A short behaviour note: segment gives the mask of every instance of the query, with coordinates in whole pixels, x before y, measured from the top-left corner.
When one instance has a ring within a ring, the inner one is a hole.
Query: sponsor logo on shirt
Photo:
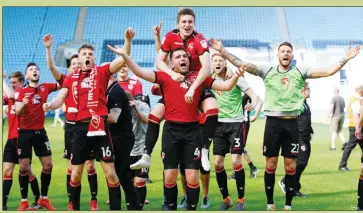
[[[40,95],[36,94],[35,94],[32,99],[32,103],[35,104],[40,104],[42,101],[42,99]]]
[[[85,77],[81,83],[81,88],[91,88],[90,83],[90,79],[88,76],[86,79]]]

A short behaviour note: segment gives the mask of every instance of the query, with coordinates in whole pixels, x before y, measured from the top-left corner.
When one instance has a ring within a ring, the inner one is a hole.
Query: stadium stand
[[[54,81],[51,75],[47,70],[44,47],[40,39],[47,33],[53,34],[54,42],[52,51],[55,56],[59,45],[73,40],[80,9],[76,7],[4,7],[3,12],[3,49],[4,53],[3,69],[8,72],[19,70],[23,71],[27,63],[31,61],[38,63],[42,73],[41,81]],[[89,7],[87,11],[83,39],[96,47],[96,58],[98,64],[113,60],[116,56],[106,48],[106,44],[115,45],[123,45],[124,30],[131,25],[136,31],[136,36],[134,40],[132,54],[133,58],[146,69],[155,69],[154,65],[156,55],[151,27],[163,21],[162,35],[174,28],[176,24],[177,7]],[[269,59],[268,63],[274,63],[276,46],[281,40],[277,8],[267,7],[195,7],[196,19],[196,29],[204,34],[207,39],[212,36],[217,38],[221,37],[224,41],[224,45],[230,48],[240,48],[245,50],[236,52],[252,54],[248,56],[240,55],[246,59],[257,60]],[[342,51],[347,45],[356,44],[363,44],[363,33],[362,29],[363,17],[360,8],[347,7],[343,8],[325,7],[307,8],[287,7],[282,10],[285,16],[289,36],[293,44],[300,44],[296,54],[299,64],[315,64],[325,65],[335,58],[335,56],[327,56],[322,63],[318,63],[314,54],[321,55],[321,51],[327,50],[333,53]],[[149,94],[151,85],[143,81],[144,91],[150,95],[153,105],[159,98]],[[331,82],[339,82],[339,78]],[[64,72],[65,68],[59,68]],[[336,48],[331,51],[330,48]],[[49,98],[53,98],[54,94]]]

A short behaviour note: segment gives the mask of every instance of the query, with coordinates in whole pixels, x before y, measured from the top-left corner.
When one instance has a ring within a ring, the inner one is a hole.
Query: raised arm
[[[254,117],[253,115],[250,119],[250,122],[254,122],[258,117],[259,113],[260,113],[263,106],[263,101],[260,97],[259,100],[257,107],[255,108],[255,112]]]
[[[216,40],[213,38],[210,39],[210,44],[214,49],[218,51],[230,62],[235,66],[238,67],[242,67],[240,66],[246,65],[247,67],[245,71],[246,71],[251,74],[258,76],[259,76],[261,71],[259,69],[256,65],[242,60],[236,56],[228,52],[223,46],[222,41],[221,39],[217,40]]]
[[[161,42],[159,42],[160,44],[156,60],[156,68],[165,72],[175,81],[180,82],[184,80],[185,76],[172,70],[169,66],[168,54],[168,52],[164,52],[161,48],[162,45]],[[164,46],[168,41],[167,39],[164,39]],[[160,41],[160,36],[159,39]],[[157,46],[156,48],[158,48]]]
[[[131,52],[131,47],[132,39],[135,35],[135,30],[131,28],[128,28],[125,33],[125,42],[123,48],[125,53],[130,54]],[[109,69],[110,73],[115,73],[119,71],[124,65],[125,63],[125,59],[124,61],[123,57],[119,57],[117,58],[111,62]],[[107,45],[107,46],[110,50],[114,52],[111,48],[112,48],[111,46]],[[116,49],[120,49],[117,47],[116,45]],[[117,54],[116,51],[115,53]],[[115,49],[114,47],[113,49]]]
[[[51,49],[53,41],[53,38],[51,34],[48,34],[43,37],[43,43],[46,49],[46,59],[48,67],[48,68],[51,72],[53,76],[53,78],[57,81],[59,81],[61,78],[61,74],[57,68],[55,67],[54,60],[52,55],[52,51]]]
[[[333,75],[343,68],[347,62],[348,62],[358,54],[359,54],[360,49],[360,45],[358,45],[353,48],[349,47],[347,52],[345,56],[339,61],[331,65],[330,67],[326,68],[317,68],[311,69],[310,74],[310,78],[319,78],[331,76]]]
[[[143,79],[152,83],[154,83],[156,79],[155,78],[155,73],[153,72],[154,71],[144,70],[132,59],[130,57],[122,48],[116,47],[115,48],[108,45],[107,46],[108,48],[115,53],[121,56],[120,58],[122,58],[128,66],[133,73],[137,76]]]
[[[210,61],[210,56],[209,52],[204,52],[203,54],[199,56],[199,60],[200,60],[202,66],[199,72],[195,81],[193,82],[188,91],[185,95],[185,99],[187,103],[191,103],[193,100],[194,93],[196,89],[197,88],[198,88],[209,75],[211,70]]]
[[[14,94],[11,90],[7,84],[7,83],[5,79],[6,79],[5,73],[3,73],[3,92],[7,97],[9,99],[14,98]]]
[[[251,98],[251,103],[254,109],[256,108],[257,104],[259,104],[260,100],[259,95],[258,97],[251,88],[247,89],[245,92],[247,95],[248,96]]]
[[[241,77],[244,73],[244,65],[237,70],[231,78],[225,81],[221,80],[215,80],[212,85],[211,88],[211,89],[215,90],[224,91],[228,91],[232,89],[237,83],[240,76]]]
[[[162,24],[162,20],[159,25],[153,26],[154,39],[155,43],[156,52],[158,53],[161,48],[161,42],[160,35]],[[164,63],[169,64],[169,60],[167,56]]]
[[[67,96],[68,96],[68,88],[62,88],[59,92],[57,96],[52,101],[48,103],[44,103],[43,106],[43,110],[46,112],[50,110],[54,110],[57,109],[63,105]]]

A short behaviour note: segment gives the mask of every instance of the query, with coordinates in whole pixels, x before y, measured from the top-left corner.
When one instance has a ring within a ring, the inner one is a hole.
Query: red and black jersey
[[[199,56],[203,55],[205,52],[209,52],[209,48],[208,43],[204,36],[200,33],[194,31],[189,38],[184,40],[180,35],[179,30],[175,29],[175,30],[168,32],[165,36],[163,42],[161,46],[162,51],[169,53],[176,49],[178,49],[182,48],[186,50],[189,55],[191,59],[190,64],[190,70],[192,71],[196,71],[198,72],[201,68],[202,67],[201,63],[199,59]]]

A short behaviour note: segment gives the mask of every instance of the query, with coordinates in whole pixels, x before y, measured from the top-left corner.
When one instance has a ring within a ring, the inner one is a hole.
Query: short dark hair
[[[177,19],[177,23],[179,23],[181,16],[185,15],[189,15],[193,16],[195,22],[195,14],[193,10],[189,8],[185,8],[183,9],[178,12]]]
[[[34,62],[31,62],[27,64],[26,69],[27,69],[31,66],[35,66],[39,69],[38,65]]]
[[[281,46],[286,46],[290,47],[293,51],[293,47],[291,43],[289,42],[284,42],[279,45],[278,50],[279,50]]]
[[[78,54],[73,54],[70,59],[71,62],[74,58],[78,58]]]
[[[78,55],[82,49],[89,49],[93,51],[94,51],[94,47],[92,45],[88,44],[83,44],[83,45],[79,47],[78,51]]]
[[[23,81],[23,83],[25,79],[23,74],[19,71],[15,71],[17,72],[14,72],[9,75],[9,79],[13,78],[17,78],[19,82],[20,81]]]
[[[174,49],[170,52],[169,57],[171,60],[173,55],[176,51],[184,50],[182,51],[185,51],[188,55],[189,60],[190,58],[188,52],[183,48],[177,48],[175,49]]]

